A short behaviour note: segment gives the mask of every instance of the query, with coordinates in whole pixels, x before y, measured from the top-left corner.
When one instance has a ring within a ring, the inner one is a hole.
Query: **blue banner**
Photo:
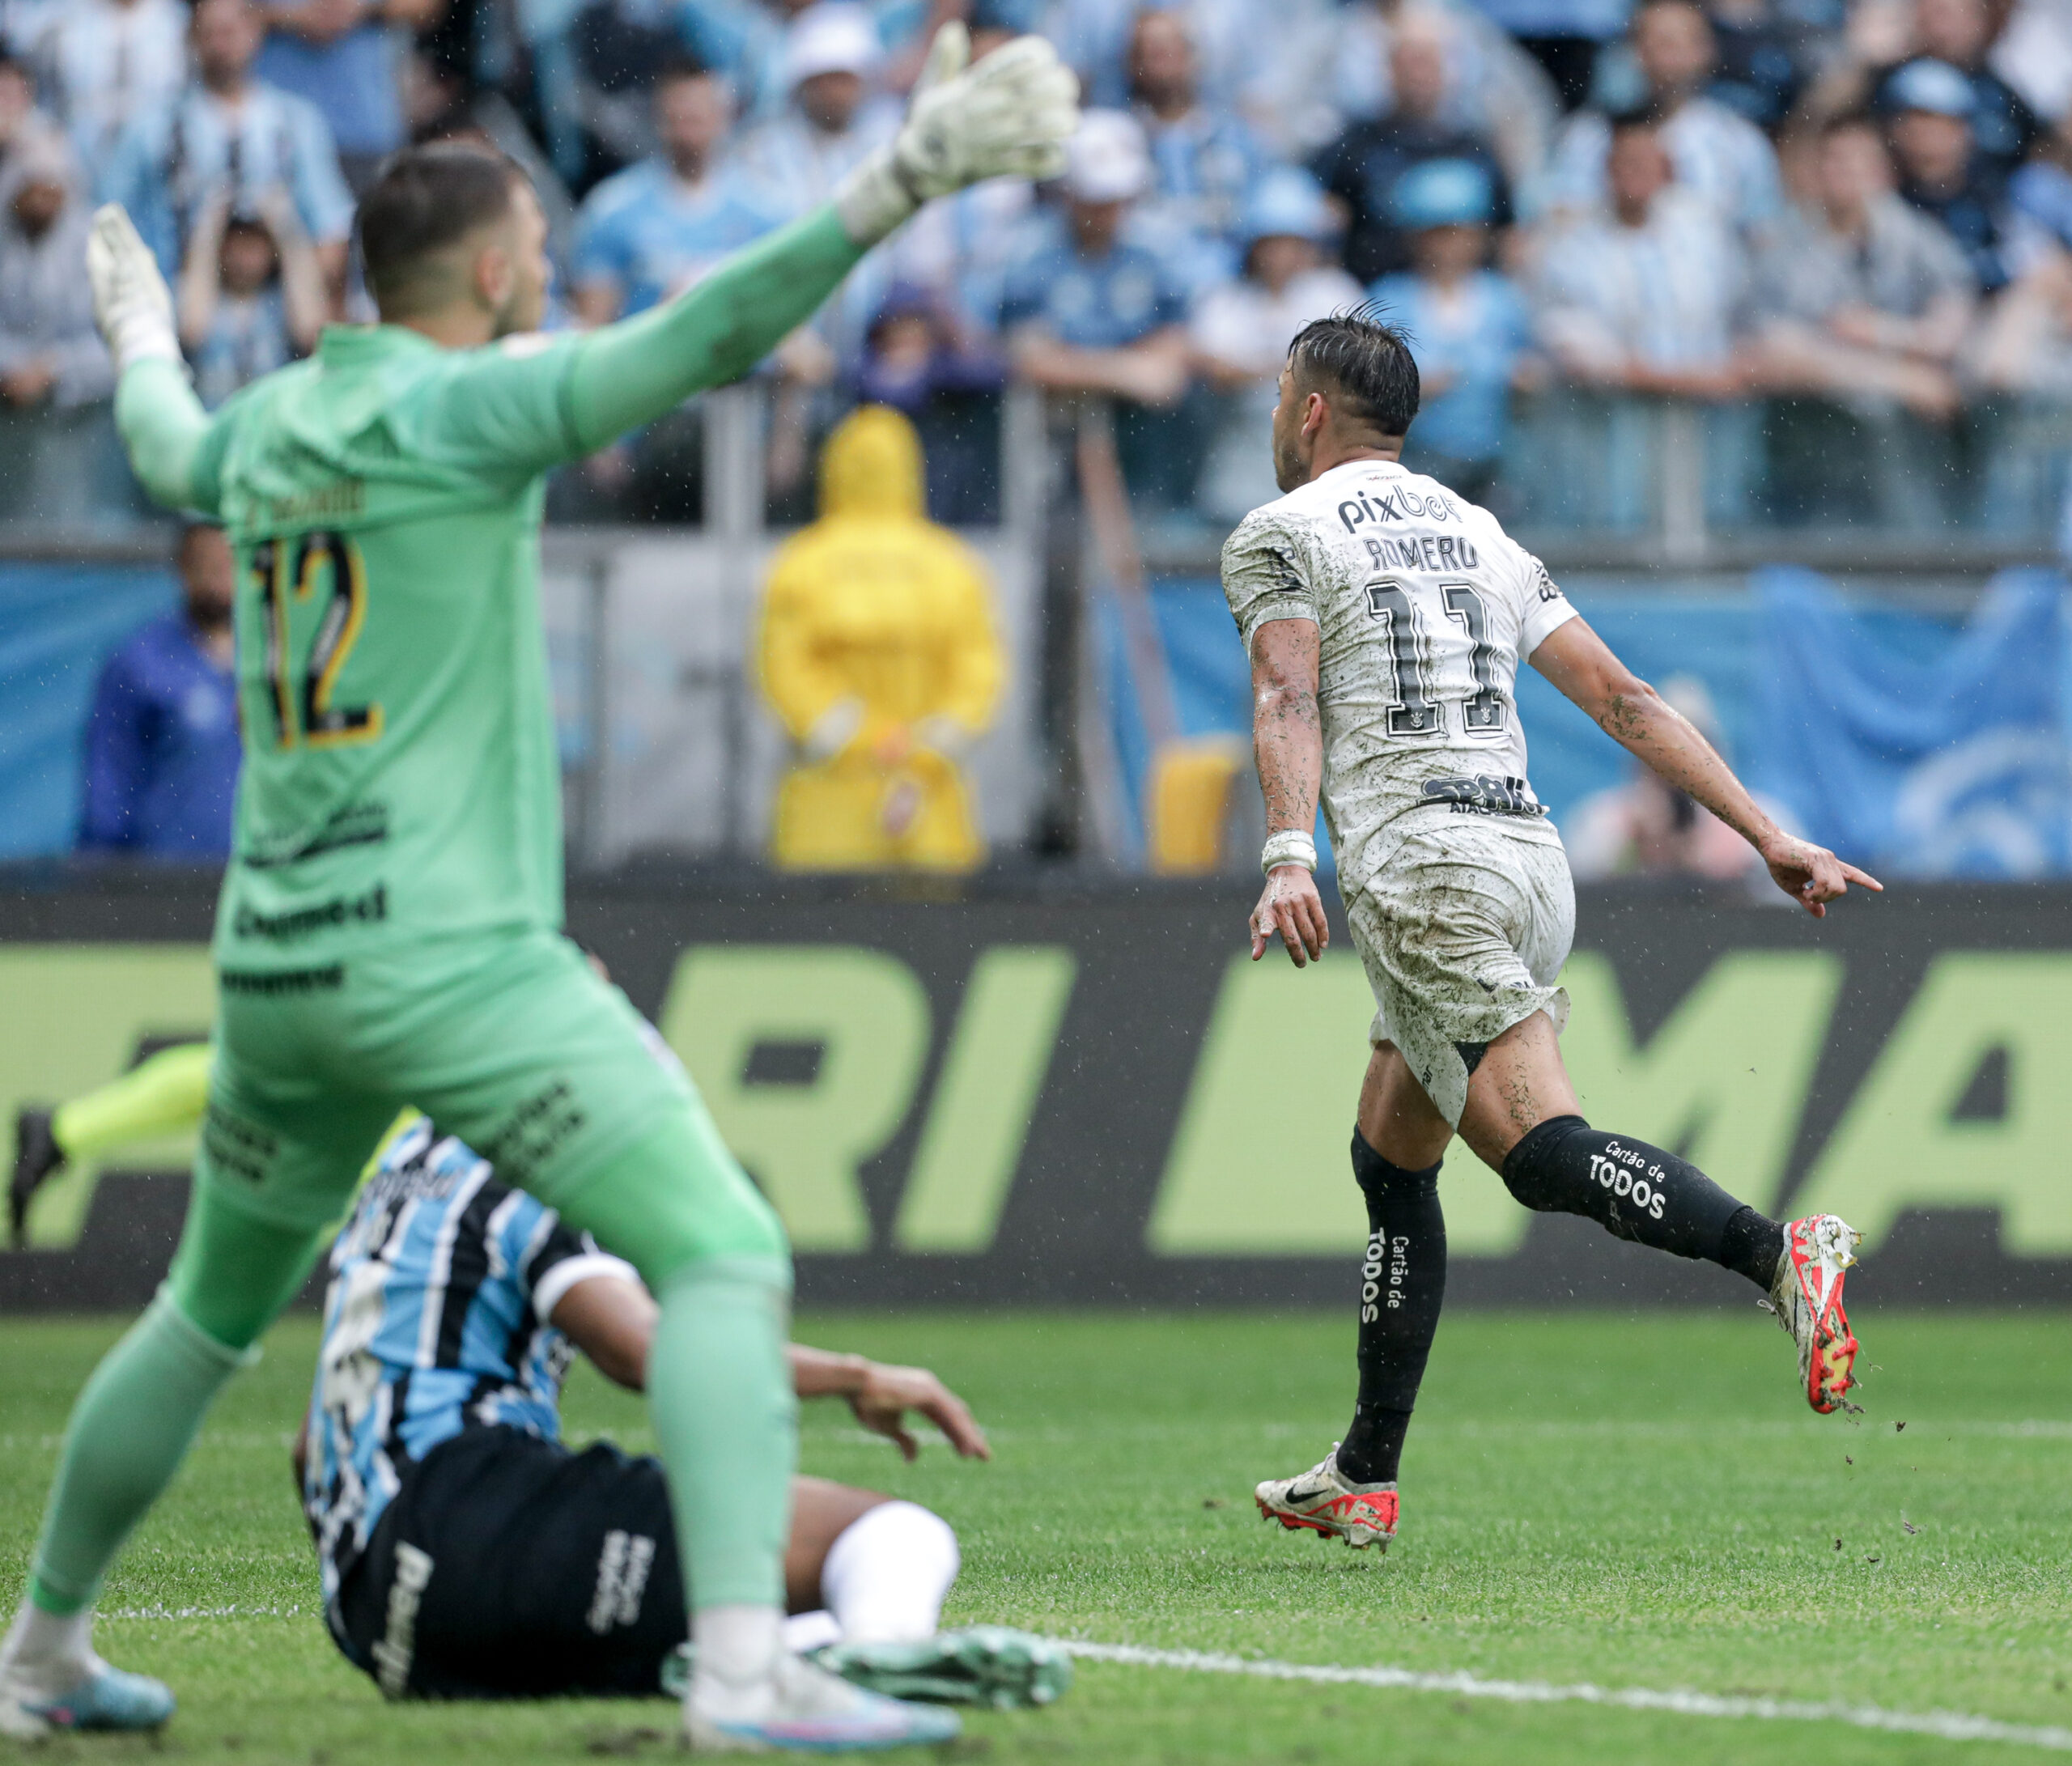
[[[1903,878],[2023,878],[2065,874],[2072,855],[2072,769],[2066,742],[2065,582],[2056,572],[2028,569],[2002,573],[1963,624],[1861,604],[1811,571],[1780,567],[1758,572],[1754,583],[1760,627],[1751,781],[1790,809],[1803,832],[1865,867]]]
[[[163,570],[15,562],[0,566],[0,860],[55,855],[71,851],[78,825],[83,736],[96,676],[108,654],[142,624],[174,609],[179,596],[175,579]]]
[[[1658,687],[1680,675],[1700,683],[1717,719],[1716,737],[1729,760],[1798,829],[1861,864],[1904,877],[2022,878],[2072,873],[2072,749],[2067,745],[2072,630],[2063,613],[2064,581],[2053,571],[2016,570],[1997,578],[1966,621],[1869,604],[1802,568],[1775,567],[1756,572],[1745,592],[1665,579],[1643,592],[1582,578],[1565,585],[1571,598],[1619,656]],[[1182,733],[1250,732],[1247,665],[1218,585],[1212,580],[1166,579],[1151,590]],[[1535,671],[1521,668],[1517,690],[1535,788],[1558,822],[1588,798],[1629,779],[1637,764]],[[1118,761],[1136,810],[1148,755],[1117,622],[1105,607],[1102,652]]]

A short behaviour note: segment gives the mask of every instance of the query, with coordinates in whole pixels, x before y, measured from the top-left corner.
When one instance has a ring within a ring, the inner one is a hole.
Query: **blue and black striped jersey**
[[[638,1280],[630,1267],[563,1225],[552,1209],[497,1181],[487,1161],[419,1118],[388,1146],[332,1249],[321,1349],[308,1419],[304,1505],[317,1544],[327,1603],[362,1552],[409,1464],[470,1426],[512,1425],[550,1441],[559,1438],[559,1391],[573,1349],[549,1321],[557,1303],[580,1280],[605,1272]]]

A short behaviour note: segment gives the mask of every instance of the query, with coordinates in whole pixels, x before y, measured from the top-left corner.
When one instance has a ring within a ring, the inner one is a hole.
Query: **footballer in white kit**
[[[1781,887],[1816,917],[1853,882],[1876,890],[1875,880],[1776,826],[1695,728],[1620,664],[1531,556],[1487,512],[1398,461],[1419,397],[1416,367],[1399,332],[1363,312],[1317,321],[1296,337],[1282,375],[1272,439],[1281,498],[1249,515],[1223,550],[1225,591],[1253,666],[1255,749],[1269,831],[1261,861],[1267,881],[1250,927],[1255,961],[1277,940],[1301,967],[1328,945],[1311,832],[1319,806],[1331,837],[1347,921],[1378,1003],[1352,1152],[1371,1227],[1360,1279],[1359,1395],[1346,1437],[1310,1472],[1259,1484],[1256,1501],[1267,1518],[1363,1547],[1395,1535],[1398,1462],[1443,1298],[1446,1246],[1436,1182],[1443,1153],[1458,1133],[1529,1208],[1583,1215],[1619,1237],[1733,1270],[1756,1284],[1797,1344],[1801,1388],[1816,1412],[1844,1407],[1858,1348],[1841,1302],[1857,1235],[1835,1216],[1771,1221],[1671,1153],[1586,1122],[1561,1063],[1558,1040],[1569,1008],[1557,979],[1573,937],[1574,902],[1565,849],[1531,786],[1514,688],[1520,662],[1530,661],[1624,747],[1751,842]]]
[[[1575,613],[1537,559],[1509,540],[1492,515],[1391,460],[1348,461],[1246,518],[1223,550],[1225,590],[1248,650],[1263,626],[1296,618],[1319,626],[1318,698],[1324,748],[1323,806],[1352,933],[1378,1002],[1372,1041],[1394,1044],[1442,1114],[1458,1123],[1468,1085],[1463,1055],[1539,1009],[1565,1020],[1566,997],[1555,983],[1573,933],[1573,903],[1563,847],[1527,783],[1526,742],[1514,707],[1518,664]]]

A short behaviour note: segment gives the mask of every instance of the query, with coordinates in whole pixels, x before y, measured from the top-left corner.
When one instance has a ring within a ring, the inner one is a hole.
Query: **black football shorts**
[[[410,1470],[377,1524],[366,1552],[344,1578],[328,1620],[341,1649],[391,1697],[480,1699],[656,1694],[663,1662],[689,1635],[683,1590],[663,1470],[653,1458],[631,1458],[605,1443],[578,1453],[512,1427],[484,1425],[439,1445]]]

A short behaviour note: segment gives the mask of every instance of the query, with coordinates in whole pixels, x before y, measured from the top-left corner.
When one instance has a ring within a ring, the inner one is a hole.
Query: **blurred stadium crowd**
[[[1210,529],[1272,495],[1262,426],[1285,340],[1306,318],[1371,296],[1410,327],[1427,382],[1415,461],[1514,515],[1614,528],[1658,452],[1665,409],[1701,407],[1708,501],[1719,519],[1861,520],[1900,528],[2027,519],[2072,393],[2072,5],[2063,0],[6,0],[0,25],[0,444],[15,457],[0,516],[68,527],[119,516],[131,496],[104,422],[111,371],[92,331],[79,258],[92,203],[124,201],[163,258],[199,385],[210,402],[307,350],[327,317],[364,316],[348,258],[353,192],[405,140],[491,140],[527,163],[548,197],[562,277],[557,325],[592,325],[666,298],[732,250],[815,204],[891,127],[936,24],[965,15],[980,53],[1023,30],[1049,34],[1081,73],[1092,110],[1056,188],[991,184],[940,206],[873,257],[825,314],[770,362],[772,486],[806,508],[814,440],[858,399],[906,410],[927,444],[930,513],[955,524],[995,515],[1000,393],[1012,380],[1113,399],[1131,491],[1149,517]],[[699,418],[692,410],[566,474],[554,498],[562,519],[697,520]]]

